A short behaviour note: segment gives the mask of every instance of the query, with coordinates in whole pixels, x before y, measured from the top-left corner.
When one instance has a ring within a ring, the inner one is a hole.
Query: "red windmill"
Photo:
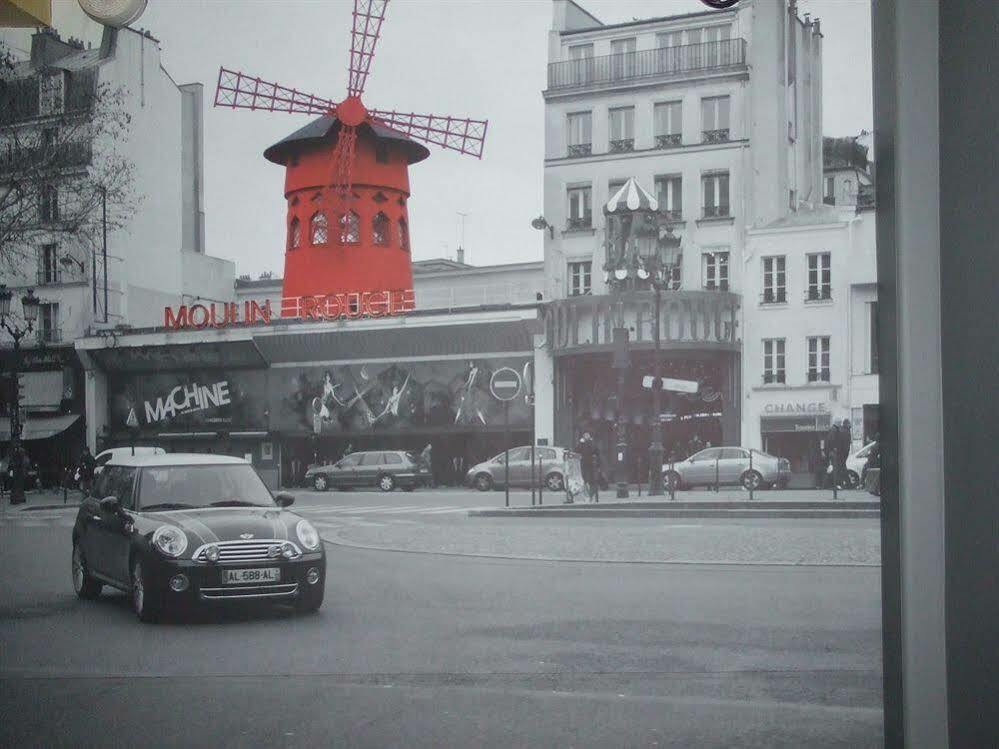
[[[411,290],[412,278],[407,202],[409,195],[408,165],[425,159],[430,152],[415,139],[481,158],[488,121],[366,108],[361,99],[389,0],[355,0],[347,98],[336,102],[220,67],[215,106],[315,115],[320,117],[265,151],[265,158],[286,167],[287,235],[283,297],[303,298],[352,293]]]

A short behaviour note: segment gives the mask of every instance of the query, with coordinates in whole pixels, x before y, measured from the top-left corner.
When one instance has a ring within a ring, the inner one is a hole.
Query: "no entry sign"
[[[510,401],[516,398],[520,393],[522,382],[520,375],[516,370],[508,367],[504,367],[495,371],[492,376],[490,382],[490,390],[494,397],[501,401]]]

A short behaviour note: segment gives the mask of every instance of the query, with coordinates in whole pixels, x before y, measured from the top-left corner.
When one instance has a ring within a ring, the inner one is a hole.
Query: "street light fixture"
[[[21,444],[22,425],[20,420],[19,375],[21,365],[20,354],[20,339],[32,332],[39,310],[40,302],[31,289],[21,298],[23,325],[19,325],[13,321],[11,314],[11,304],[14,293],[4,285],[0,285],[0,326],[10,334],[13,340],[13,348],[14,352],[12,377],[13,381],[11,421],[11,465],[13,469],[13,482],[10,501],[12,505],[25,502],[24,485],[25,462],[22,455]]]

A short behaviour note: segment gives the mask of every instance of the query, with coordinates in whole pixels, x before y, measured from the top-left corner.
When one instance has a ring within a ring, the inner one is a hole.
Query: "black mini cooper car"
[[[95,599],[105,584],[130,593],[134,611],[141,621],[154,621],[164,613],[185,604],[242,601],[287,601],[303,612],[315,612],[323,604],[326,566],[325,552],[317,531],[308,521],[286,509],[295,499],[286,493],[273,496],[246,460],[216,455],[166,454],[121,457],[108,464],[97,479],[91,493],[82,503],[73,529],[72,574],[74,588],[79,598]]]

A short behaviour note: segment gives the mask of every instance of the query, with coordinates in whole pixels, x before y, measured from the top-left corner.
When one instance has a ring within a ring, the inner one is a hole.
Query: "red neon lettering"
[[[171,307],[166,307],[164,311],[164,326],[168,328],[177,329],[188,327],[188,309],[186,305],[181,305],[177,310],[176,316]]]
[[[378,318],[386,316],[389,312],[389,294],[384,290],[379,292],[373,292],[367,295],[365,301],[365,313],[374,318]]]
[[[271,321],[272,312],[270,300],[265,300],[264,304],[262,305],[255,301],[250,302],[249,312],[246,316],[246,320],[252,323],[256,323],[261,320],[264,324],[269,324]]]
[[[203,305],[198,304],[190,306],[189,310],[189,320],[191,325],[196,328],[201,329],[207,327],[211,319],[210,311]],[[200,312],[201,319],[199,323],[197,317]]]

